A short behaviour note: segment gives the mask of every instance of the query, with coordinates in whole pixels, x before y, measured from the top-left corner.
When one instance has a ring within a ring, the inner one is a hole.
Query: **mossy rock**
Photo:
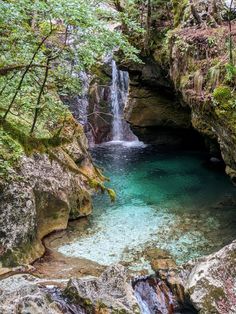
[[[222,85],[221,85],[214,89],[213,93],[213,97],[216,102],[220,105],[222,106],[228,104],[228,103],[232,97],[232,93],[230,87]]]

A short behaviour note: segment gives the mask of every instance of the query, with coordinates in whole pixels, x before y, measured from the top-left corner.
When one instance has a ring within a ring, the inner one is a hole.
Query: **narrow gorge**
[[[0,7],[3,13],[0,23],[0,36],[2,40],[0,63],[0,194],[0,314],[107,314],[111,313],[134,314],[217,314],[236,313],[236,142],[235,115],[236,49],[236,1],[210,0],[177,1],[173,0],[94,1],[70,0],[46,1],[0,1]]]

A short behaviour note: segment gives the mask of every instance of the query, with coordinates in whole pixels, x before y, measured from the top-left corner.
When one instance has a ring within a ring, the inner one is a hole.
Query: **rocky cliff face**
[[[232,51],[232,60],[230,60],[229,42],[230,38],[225,5],[223,1],[172,1],[174,16],[167,14],[157,23],[155,14],[153,14],[151,25],[152,46],[149,51],[149,58],[144,57],[145,65],[138,71],[133,71],[133,66],[129,67],[135,83],[131,87],[130,100],[126,112],[126,118],[133,126],[136,132],[143,134],[144,127],[152,142],[161,135],[160,129],[167,128],[173,134],[177,130],[186,130],[180,136],[192,132],[192,128],[196,129],[205,139],[212,155],[219,157],[219,147],[226,166],[226,171],[234,181],[236,177],[235,135],[235,51]],[[235,46],[235,23],[232,23],[231,39]],[[174,24],[170,23],[169,19],[174,19]],[[148,87],[140,88],[143,83]],[[162,6],[159,10],[166,11]]]
[[[166,76],[165,78],[166,73],[151,59],[147,59],[145,64],[138,67],[135,70],[131,68],[130,72],[131,80],[130,85],[129,100],[125,108],[125,118],[130,123],[135,134],[144,142],[154,144],[166,146],[178,147],[182,146],[187,147],[191,141],[191,137],[195,138],[198,146],[199,139],[192,129],[191,120],[191,113],[188,106],[182,106],[179,101],[174,91],[170,81]]]
[[[170,75],[175,84],[175,89],[179,91],[184,103],[190,107],[193,127],[205,136],[213,140],[217,141],[220,147],[221,153],[226,165],[226,171],[231,177],[234,182],[236,171],[235,156],[235,116],[234,107],[235,97],[233,88],[235,79],[231,72],[228,57],[227,47],[228,29],[227,25],[224,24],[215,28],[210,27],[204,28],[196,28],[195,26],[179,29],[173,32],[170,42]]]
[[[54,231],[66,228],[69,218],[73,219],[90,214],[92,209],[90,194],[90,189],[88,183],[88,178],[97,178],[97,174],[91,162],[87,149],[87,142],[81,126],[76,123],[72,118],[65,127],[61,134],[61,138],[66,137],[66,142],[53,146],[48,146],[44,152],[38,147],[30,154],[23,153],[19,159],[17,165],[11,169],[11,178],[1,182],[0,219],[1,240],[0,245],[0,267],[12,266],[18,263],[26,263],[31,262],[42,255],[44,252],[44,247],[42,244],[43,237]]]

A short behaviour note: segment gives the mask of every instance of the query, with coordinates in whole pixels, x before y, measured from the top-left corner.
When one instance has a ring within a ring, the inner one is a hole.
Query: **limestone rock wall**
[[[74,219],[82,216],[86,216],[90,214],[92,209],[90,191],[86,178],[87,175],[92,178],[97,176],[87,151],[87,141],[81,127],[75,121],[66,129],[68,142],[58,147],[51,148],[45,153],[35,152],[28,156],[23,156],[12,174],[12,180],[4,182],[1,186],[0,209],[0,266],[12,266],[18,263],[26,263],[31,262],[42,255],[44,252],[44,247],[42,244],[43,237],[56,230],[65,229],[70,218]],[[81,172],[85,173],[85,176],[80,173]]]

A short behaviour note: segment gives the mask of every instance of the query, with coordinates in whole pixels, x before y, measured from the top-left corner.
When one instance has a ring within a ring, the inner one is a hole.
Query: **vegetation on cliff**
[[[113,29],[122,17],[116,12],[108,7],[100,5],[95,1],[85,1],[77,0],[68,2],[64,0],[56,1],[27,0],[13,1],[1,1],[0,3],[1,10],[0,27],[1,46],[0,51],[0,130],[1,160],[0,167],[2,176],[6,174],[23,153],[29,153],[33,148],[41,150],[42,146],[60,145],[63,140],[60,136],[63,129],[71,118],[70,113],[62,103],[59,96],[72,95],[77,95],[80,89],[79,72],[85,70],[89,70],[115,48],[121,50],[125,58],[137,59],[136,54],[137,50],[130,45],[126,37],[118,30]],[[112,21],[109,27],[108,21]],[[130,24],[131,28],[136,26]]]
[[[161,78],[165,77],[165,81],[169,83],[169,92],[177,95],[180,105],[191,108],[192,126],[205,137],[207,142],[213,143],[214,151],[220,150],[226,165],[226,171],[234,181],[236,177],[236,157],[232,148],[235,144],[235,111],[236,55],[236,40],[235,36],[236,18],[236,1],[215,0],[209,1],[167,1],[150,1],[145,2],[141,1],[131,1],[140,12],[138,19],[147,32],[141,36],[134,38],[134,42],[140,48],[143,61],[151,66],[153,70],[149,73],[149,77],[154,76],[155,66],[160,74],[156,75],[156,86],[166,87]],[[148,83],[146,67],[138,67],[142,80],[145,76],[145,81],[151,89],[153,85],[152,78]]]

